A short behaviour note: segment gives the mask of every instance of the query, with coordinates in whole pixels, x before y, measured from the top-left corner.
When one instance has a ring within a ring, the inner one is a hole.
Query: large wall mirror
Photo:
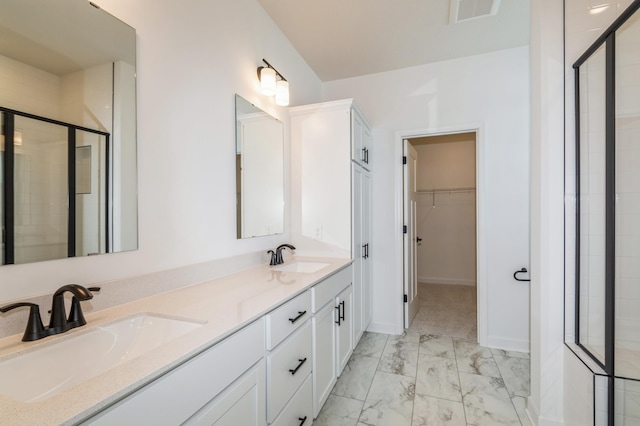
[[[3,0],[0,4],[0,121],[2,128],[0,143],[0,220],[2,227],[1,264],[17,264],[63,258],[132,250],[138,247],[137,216],[136,125],[136,31],[86,0]]]
[[[249,238],[284,233],[284,160],[283,125],[284,124],[236,94],[236,170],[237,204],[237,238]]]

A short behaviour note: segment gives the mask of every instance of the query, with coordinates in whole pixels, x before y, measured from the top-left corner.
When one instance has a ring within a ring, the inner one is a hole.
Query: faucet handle
[[[30,307],[29,319],[23,336],[22,341],[32,341],[40,339],[48,335],[43,325],[40,314],[38,305],[33,303],[21,302],[1,307],[0,312],[5,313],[13,309],[26,306]]]

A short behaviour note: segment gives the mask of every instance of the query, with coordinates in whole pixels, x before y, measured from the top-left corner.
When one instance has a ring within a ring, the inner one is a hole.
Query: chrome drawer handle
[[[306,309],[305,311],[298,311],[298,313],[299,315],[294,318],[289,318],[289,322],[290,320],[292,324],[294,323],[307,313]]]
[[[303,417],[305,418],[298,418],[298,419],[300,422],[299,426],[301,426],[306,422],[307,418],[307,416]]]
[[[298,360],[299,362],[298,366],[294,369],[289,369],[289,372],[293,375],[297,374],[296,373],[299,369],[307,360],[306,356],[304,359],[300,359]]]

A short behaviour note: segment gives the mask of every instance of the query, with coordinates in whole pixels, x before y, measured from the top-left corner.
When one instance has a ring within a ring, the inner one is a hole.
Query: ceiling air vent
[[[497,13],[499,6],[500,0],[451,0],[450,15],[450,23],[453,24],[483,17],[492,16]]]

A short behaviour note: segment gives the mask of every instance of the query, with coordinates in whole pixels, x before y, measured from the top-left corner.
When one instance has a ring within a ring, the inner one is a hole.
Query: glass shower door
[[[603,44],[579,69],[580,123],[578,153],[578,193],[579,197],[578,212],[579,268],[577,272],[579,280],[578,321],[579,326],[578,342],[584,347],[604,366],[605,362],[605,271],[606,194],[605,189],[606,151],[606,107],[605,103],[606,77],[606,52]]]
[[[68,161],[67,127],[22,116],[16,116],[14,136],[14,250],[14,263],[18,264],[67,257],[68,241]]]

